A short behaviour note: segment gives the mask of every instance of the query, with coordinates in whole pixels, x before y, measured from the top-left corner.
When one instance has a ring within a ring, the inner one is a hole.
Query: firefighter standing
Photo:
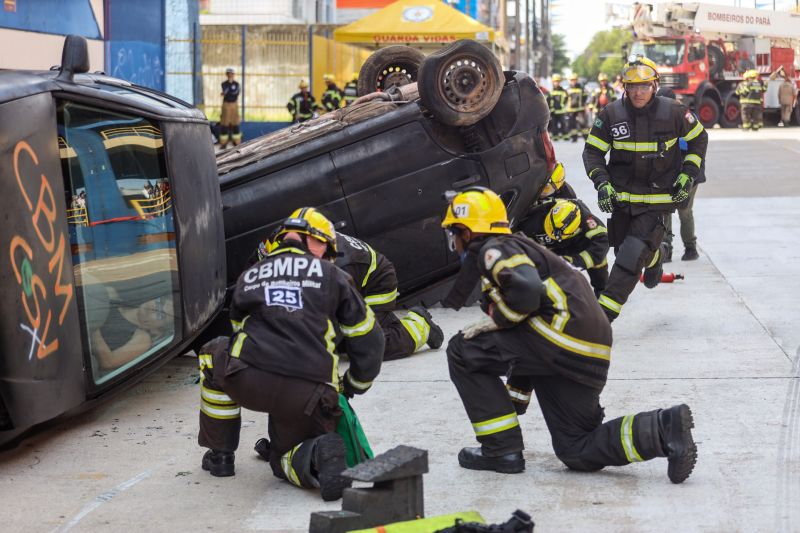
[[[598,299],[611,322],[618,316],[637,282],[644,267],[644,284],[649,288],[655,287],[661,279],[663,254],[661,246],[665,231],[663,218],[688,199],[706,152],[707,134],[703,127],[686,107],[673,100],[656,96],[658,76],[654,62],[637,55],[622,69],[625,92],[623,98],[611,103],[599,113],[584,147],[583,158],[586,171],[598,192],[598,203],[601,210],[612,214],[608,224],[610,242],[617,255],[605,290]],[[688,142],[685,156],[680,153],[678,141],[682,137]],[[609,164],[604,159],[610,150]]]
[[[301,208],[284,221],[277,236],[277,247],[239,277],[233,296],[230,315],[234,330],[228,349],[228,339],[220,338],[206,346],[199,357],[201,368],[201,403],[199,444],[210,449],[203,457],[202,467],[215,476],[234,476],[234,452],[238,447],[241,422],[240,407],[269,414],[269,459],[274,475],[300,487],[320,487],[323,500],[338,499],[349,482],[338,474],[345,468],[345,451],[343,439],[334,431],[341,412],[338,397],[339,377],[334,342],[336,324],[344,335],[350,366],[341,381],[345,396],[367,392],[380,370],[384,340],[373,313],[352,285],[350,277],[327,260],[336,255],[336,239],[332,223],[313,208]]]
[[[775,80],[780,73],[783,78],[778,91],[778,98],[781,109],[781,120],[778,125],[781,126],[790,126],[792,111],[796,104],[797,98],[797,91],[794,84],[790,80],[788,74],[786,73],[783,64],[777,70],[770,75],[770,80]]]
[[[744,130],[750,129],[757,132],[763,125],[763,106],[762,101],[763,95],[766,91],[766,86],[760,79],[757,71],[752,69],[745,72],[743,76],[744,79],[736,88],[735,94],[739,96],[739,101],[741,106],[742,126]]]
[[[322,109],[316,102],[314,97],[309,91],[309,84],[302,79],[298,86],[300,91],[292,96],[287,105],[287,110],[291,113],[293,123],[301,123],[312,118],[315,112]]]
[[[376,251],[366,242],[351,236],[336,231],[337,257],[334,264],[353,278],[356,288],[374,313],[385,337],[384,361],[392,360],[408,357],[427,344],[433,349],[441,347],[444,337],[442,330],[433,320],[429,312],[421,306],[412,307],[404,318],[398,318],[394,313],[398,292],[398,283],[394,265],[382,254]],[[267,256],[267,250],[274,246],[268,241],[259,246],[258,258],[261,259]]]
[[[567,137],[567,126],[566,122],[567,104],[567,93],[565,89],[561,87],[562,77],[557,73],[552,76],[553,89],[547,95],[547,101],[550,111],[550,130],[553,140],[565,140]]]
[[[451,244],[457,251],[474,250],[483,290],[481,306],[488,318],[461,331],[450,340],[447,351],[450,376],[457,389],[481,447],[463,448],[458,455],[459,465],[468,469],[515,473],[525,470],[522,434],[517,416],[526,408],[533,390],[549,430],[556,456],[572,470],[589,471],[667,456],[669,480],[680,484],[691,474],[696,460],[696,448],[690,431],[693,426],[691,411],[687,405],[629,415],[604,423],[599,397],[607,378],[612,338],[612,330],[584,277],[560,258],[521,234],[510,234],[505,206],[494,192],[477,188],[453,195],[442,224]],[[505,375],[525,388],[506,388],[500,377]]]
[[[322,96],[321,102],[325,110],[328,112],[334,111],[340,108],[343,96],[343,92],[336,84],[332,74],[324,74],[323,79],[326,84],[326,89]]]
[[[617,99],[615,90],[609,85],[608,76],[604,73],[600,73],[598,77],[599,87],[594,90],[590,98],[589,105],[590,109],[595,115],[606,106]]]
[[[358,72],[353,72],[352,79],[345,85],[343,93],[343,97],[346,105],[350,105],[357,99],[358,95]]]
[[[568,120],[567,130],[568,129],[567,135],[573,142],[577,142],[579,136],[583,134],[583,128],[585,124],[585,116],[586,96],[582,85],[578,83],[578,78],[576,74],[572,74],[569,79],[570,86],[567,90],[567,105],[566,109]]]
[[[608,233],[604,224],[592,214],[588,207],[578,199],[556,199],[552,198],[539,203],[520,224],[518,229],[541,245],[558,255],[577,268],[587,272],[597,298],[605,288],[608,277],[608,265],[606,257],[609,248]]]
[[[222,148],[226,147],[230,138],[235,146],[241,143],[240,120],[238,102],[241,89],[239,82],[234,79],[235,73],[234,68],[226,68],[226,74],[227,80],[221,84],[222,88],[221,95],[223,98],[220,122],[220,128],[219,143]]]

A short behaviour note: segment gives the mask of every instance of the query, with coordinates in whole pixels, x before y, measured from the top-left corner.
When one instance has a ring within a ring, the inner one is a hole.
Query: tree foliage
[[[565,69],[569,66],[570,62],[567,51],[565,37],[563,34],[552,34],[552,41],[553,56],[552,69],[552,73],[563,73]]]
[[[621,71],[624,64],[623,46],[627,47],[631,43],[632,35],[627,31],[617,28],[609,30],[604,30],[596,33],[582,54],[573,61],[572,68],[574,72],[588,80],[595,80],[600,72],[604,72],[612,78]]]

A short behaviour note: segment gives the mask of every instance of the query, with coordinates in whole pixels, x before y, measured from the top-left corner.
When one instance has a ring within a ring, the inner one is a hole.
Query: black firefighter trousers
[[[639,281],[643,269],[651,269],[655,272],[660,271],[663,258],[660,249],[666,230],[663,217],[669,212],[650,210],[645,210],[634,213],[631,208],[615,208],[608,222],[610,244],[614,248],[616,257],[604,289],[597,300],[611,321],[618,317],[625,303]]]
[[[617,466],[664,456],[658,429],[658,410],[629,415],[603,423],[604,411],[599,402],[600,391],[556,374],[546,363],[542,353],[554,349],[544,338],[535,344],[528,343],[529,350],[524,353],[511,353],[498,347],[498,336],[521,334],[514,328],[480,335],[467,341],[461,333],[451,338],[447,351],[450,374],[465,407],[484,456],[491,457],[524,450],[522,434],[517,416],[526,410],[533,390],[550,433],[555,454],[569,468],[582,471],[595,471],[607,466]],[[510,374],[508,389],[500,377]]]
[[[241,424],[240,407],[269,414],[268,431],[270,442],[270,465],[275,476],[302,487],[313,488],[319,487],[315,472],[320,465],[312,465],[313,450],[318,437],[335,431],[340,414],[337,391],[329,385],[273,373],[256,368],[228,355],[227,336],[210,342],[203,347],[199,356],[201,376],[201,399],[199,445],[214,450],[232,452],[238,448]]]

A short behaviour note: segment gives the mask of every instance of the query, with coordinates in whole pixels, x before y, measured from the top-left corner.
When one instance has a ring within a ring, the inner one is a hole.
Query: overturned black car
[[[445,204],[442,193],[474,186],[491,187],[506,203],[513,228],[536,198],[556,164],[554,151],[546,130],[550,114],[544,97],[532,78],[522,72],[503,72],[490,50],[473,41],[460,41],[425,58],[420,53],[403,46],[386,48],[373,54],[363,66],[359,78],[359,93],[367,92],[352,105],[307,122],[251,141],[217,155],[224,214],[228,281],[232,285],[258,245],[295,208],[306,205],[321,208],[342,232],[361,238],[386,255],[396,265],[402,299],[414,298],[452,277],[458,267],[458,258],[448,250],[440,224]]]

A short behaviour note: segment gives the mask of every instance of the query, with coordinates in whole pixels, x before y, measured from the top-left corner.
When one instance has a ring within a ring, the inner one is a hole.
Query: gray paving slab
[[[430,472],[425,478],[427,515],[473,509],[494,521],[505,520],[516,507],[532,513],[539,531],[800,531],[800,329],[797,238],[794,229],[798,224],[796,162],[800,144],[793,129],[749,133],[727,130],[713,130],[709,164],[714,177],[697,198],[696,211],[701,260],[673,263],[667,269],[686,274],[686,280],[648,290],[639,285],[616,323],[612,369],[602,400],[608,418],[687,401],[694,409],[699,455],[696,471],[686,483],[676,487],[667,480],[665,459],[586,474],[569,472],[553,455],[547,430],[535,404],[521,420],[526,443],[527,472],[510,476],[459,469],[455,457],[460,447],[474,444],[470,425],[448,376],[444,350],[422,352],[409,359],[387,363],[372,392],[353,401],[377,453],[402,443],[430,450]],[[323,503],[313,491],[300,490],[274,479],[250,447],[265,431],[265,416],[245,411],[236,477],[217,480],[200,469],[201,449],[196,445],[198,392],[194,359],[183,356],[112,402],[24,440],[18,448],[0,454],[0,500],[4,505],[2,531],[101,531],[140,528],[150,531],[304,531],[311,511],[338,509],[339,503]],[[595,194],[579,165],[582,146],[557,142],[556,149],[576,190],[596,209]],[[477,307],[459,311],[432,309],[448,336],[481,316]],[[769,179],[756,199],[746,193],[756,154],[766,154]]]

